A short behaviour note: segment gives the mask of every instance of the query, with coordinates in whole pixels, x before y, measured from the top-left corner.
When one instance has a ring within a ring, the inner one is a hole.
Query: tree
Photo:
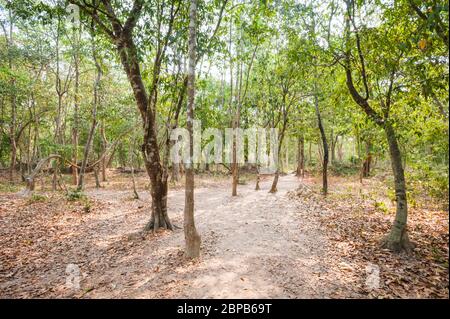
[[[402,48],[394,51],[392,55],[385,58],[383,62],[385,69],[371,71],[387,82],[386,89],[384,92],[378,92],[380,101],[382,113],[377,112],[372,106],[369,100],[371,93],[367,71],[365,56],[362,47],[362,43],[360,31],[356,25],[355,16],[355,4],[353,0],[346,0],[346,6],[345,45],[346,49],[345,54],[345,62],[344,66],[346,75],[348,89],[353,99],[361,108],[371,120],[383,129],[386,135],[394,178],[395,183],[396,209],[396,215],[393,226],[389,234],[384,243],[388,248],[397,251],[411,249],[411,244],[409,240],[407,229],[407,217],[408,211],[407,207],[406,186],[402,156],[394,124],[390,116],[391,107],[393,103],[392,96],[394,92],[394,87],[395,81],[399,75],[399,69],[401,60],[404,54]],[[354,82],[354,74],[356,69],[353,65],[357,63],[359,68],[357,72],[363,84],[364,89],[362,95],[356,88]],[[352,60],[352,43],[356,46],[356,51],[358,58],[357,62]],[[351,42],[351,30],[352,30],[356,42]],[[379,70],[378,74],[374,73]]]
[[[108,37],[115,47],[119,57],[133,91],[134,97],[142,119],[144,130],[142,152],[146,168],[151,184],[152,211],[151,218],[145,228],[147,230],[156,230],[160,228],[173,229],[167,211],[167,173],[162,166],[156,128],[156,92],[159,79],[160,61],[163,48],[159,49],[154,68],[152,86],[149,95],[144,84],[139,61],[139,53],[133,37],[133,31],[143,10],[144,0],[134,0],[131,10],[122,13],[125,17],[123,22],[110,0],[105,0],[98,4],[97,1],[85,2],[70,0],[73,4],[77,5],[94,20],[99,27]],[[172,1],[171,18],[173,22],[175,12]],[[167,34],[167,38],[170,34],[171,28]]]
[[[184,218],[184,228],[186,244],[185,253],[187,257],[192,258],[198,257],[200,253],[200,246],[201,240],[195,226],[194,217],[194,173],[193,169],[194,141],[193,128],[195,101],[195,76],[196,54],[196,44],[197,40],[196,36],[197,20],[197,0],[191,0],[190,5],[189,43],[189,55],[188,78],[188,98],[187,121],[187,127],[189,134],[189,161],[186,165],[185,201]]]

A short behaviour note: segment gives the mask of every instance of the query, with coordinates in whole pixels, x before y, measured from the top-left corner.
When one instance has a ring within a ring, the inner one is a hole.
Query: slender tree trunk
[[[366,156],[362,166],[362,177],[366,178],[369,177],[370,173],[372,158],[371,149],[371,145],[370,141],[367,141],[366,144]]]
[[[304,137],[302,134],[299,138],[298,136],[298,142],[297,161],[297,169],[296,176],[303,177],[304,177]]]
[[[93,168],[94,175],[95,179],[96,187],[97,189],[101,187],[99,176],[99,166],[97,165],[96,164]]]
[[[309,141],[308,154],[309,154],[308,158],[309,162],[308,161],[309,165],[311,165],[312,157],[312,143],[313,142]]]
[[[256,191],[260,190],[260,169],[258,164],[257,166],[257,171],[256,182],[255,189]]]
[[[58,163],[55,161],[53,161],[53,167],[52,184],[52,191],[56,191],[57,187],[57,183],[58,167]]]
[[[10,170],[10,181],[14,183],[16,166],[17,151],[16,138],[15,134],[16,128],[16,114],[17,116],[16,107],[16,102],[15,95],[11,95],[11,115],[12,121],[11,119],[10,134],[11,151]]]
[[[233,133],[232,156],[232,196],[237,196],[237,190],[239,170],[239,165],[237,161],[237,144],[238,138],[237,134],[239,134],[237,129],[239,128],[240,114],[240,104],[239,97],[235,100],[237,101],[237,106],[235,116],[234,116],[232,128],[233,128]],[[239,64],[237,68],[236,83],[236,95],[240,94],[239,91],[239,78],[240,80],[239,71]]]
[[[130,153],[130,163],[131,171],[132,183],[134,199],[138,199],[140,198],[138,193],[137,191],[135,178],[134,171],[134,167],[133,158],[134,160],[133,154],[133,150],[131,146],[129,151]]]
[[[365,86],[365,96],[360,95],[354,85],[352,71],[350,41],[351,30],[350,29],[350,22],[355,13],[352,9],[353,1],[346,0],[347,13],[345,26],[346,48],[345,61],[346,83],[353,100],[357,103],[371,120],[385,131],[389,148],[391,164],[394,177],[396,200],[396,214],[394,222],[389,234],[384,241],[384,246],[394,251],[400,251],[404,249],[408,251],[413,247],[409,240],[407,230],[407,205],[406,186],[401,152],[398,143],[395,131],[389,119],[389,114],[391,103],[391,95],[397,70],[395,66],[391,71],[389,90],[385,100],[381,99],[383,111],[381,115],[374,110],[368,102],[369,96],[369,88],[366,75],[364,58],[362,53],[360,39],[358,34],[358,30],[354,30],[360,62],[361,69],[360,73]]]
[[[339,143],[339,138],[337,141],[338,146],[337,144],[338,150],[338,157],[340,162],[342,162],[343,158],[343,143],[344,145],[343,140],[340,142]],[[343,138],[342,136],[341,139]]]
[[[276,193],[277,191],[277,185],[279,178],[279,169],[277,168],[275,173],[273,181],[269,193]]]
[[[101,126],[100,133],[101,131],[102,145],[102,153],[106,151],[107,145],[107,141],[105,133],[105,126],[104,121],[102,121]],[[106,156],[105,156],[102,158],[101,165],[102,181],[105,182],[106,182],[107,179],[106,176],[107,162],[108,163]]]
[[[74,56],[75,74],[75,81],[74,104],[74,113],[73,134],[72,138],[73,140],[73,158],[72,160],[74,164],[78,165],[78,120],[79,98],[79,37],[74,30],[75,38],[75,52]],[[72,170],[73,184],[78,186],[78,170],[76,166],[72,166]]]
[[[94,84],[94,95],[92,113],[93,118],[87,141],[85,147],[83,157],[82,165],[80,171],[78,185],[77,189],[82,190],[84,186],[84,177],[87,164],[89,156],[89,153],[92,143],[97,125],[97,110],[99,99],[98,95],[99,91],[100,82],[102,74],[102,70],[97,58],[97,54],[95,44],[95,40],[93,37],[92,42],[92,50],[93,58],[96,68],[97,73],[96,78]]]
[[[16,162],[17,153],[16,136],[16,123],[17,119],[16,100],[16,96],[13,92],[10,97],[11,107],[11,114],[10,137],[11,149],[10,172],[10,180],[13,184],[15,178]],[[9,8],[9,22],[10,26],[9,31],[9,39],[7,39],[8,55],[9,67],[11,71],[13,69],[12,52],[11,53],[13,42],[13,23],[12,10],[13,9]],[[14,89],[15,85],[15,79],[11,79],[11,85]]]
[[[339,135],[334,136],[334,134],[332,130],[331,139],[331,162],[334,166],[336,159],[336,148],[337,142]]]
[[[194,147],[193,134],[193,127],[195,100],[195,75],[196,53],[196,44],[197,38],[196,34],[197,20],[197,0],[191,0],[190,5],[189,41],[188,91],[187,128],[189,132],[189,161],[186,168],[185,198],[184,221],[184,229],[186,245],[185,251],[186,257],[193,258],[199,257],[201,240],[200,236],[196,230],[194,218],[194,183],[193,160]]]
[[[322,121],[318,104],[318,97],[316,93],[315,95],[315,107],[318,123],[319,128],[321,136],[323,148],[322,174],[322,179],[323,183],[322,190],[324,195],[327,195],[328,191],[328,181],[327,177],[328,159],[329,153],[327,140]]]
[[[178,182],[180,179],[180,166],[178,162],[174,163],[172,163],[172,181],[174,182]]]
[[[282,130],[279,138],[278,149],[278,158],[277,160],[279,161],[281,150],[283,143],[285,132],[287,124],[287,115],[285,112],[284,117],[284,118]],[[269,193],[276,193],[277,191],[277,185],[279,178],[279,166],[277,162],[277,167],[275,172],[274,179],[270,188]]]

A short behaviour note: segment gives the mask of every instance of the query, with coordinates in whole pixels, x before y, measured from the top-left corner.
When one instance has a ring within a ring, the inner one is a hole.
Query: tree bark
[[[10,137],[11,149],[10,172],[10,180],[12,183],[14,182],[16,166],[17,149],[16,140],[16,122],[17,118],[16,101],[16,96],[13,92],[10,97],[11,109],[11,114]],[[7,39],[8,57],[9,67],[11,71],[13,67],[12,54],[11,49],[12,51],[13,39],[13,23],[12,10],[13,9],[9,8],[9,22],[10,26],[9,31],[9,39]],[[14,89],[15,81],[12,77],[11,81],[11,85]]]
[[[92,111],[92,122],[87,141],[85,146],[82,164],[80,171],[78,184],[77,188],[79,191],[83,189],[84,185],[84,177],[89,155],[89,153],[92,143],[97,125],[97,109],[99,101],[99,89],[102,72],[101,67],[98,61],[95,43],[94,33],[94,29],[92,29],[92,52],[93,58],[96,68],[96,78],[94,84],[94,95]]]
[[[302,134],[299,138],[298,136],[298,142],[297,161],[297,167],[296,176],[304,178],[304,137]]]
[[[188,50],[189,54],[188,77],[188,93],[187,128],[189,132],[189,161],[186,165],[185,199],[184,218],[184,231],[186,244],[185,253],[188,258],[195,258],[200,256],[200,249],[201,239],[196,229],[194,218],[194,182],[193,159],[194,148],[193,141],[193,127],[195,100],[195,75],[196,53],[196,48],[197,6],[197,0],[191,0],[190,5],[189,41],[189,45]]]
[[[315,96],[315,107],[318,124],[321,136],[322,143],[323,149],[322,170],[322,190],[324,195],[327,195],[328,191],[328,182],[327,175],[328,161],[329,153],[327,140],[323,125],[319,108],[318,103],[318,97],[316,93]]]
[[[72,136],[73,148],[73,156],[72,160],[76,165],[78,162],[78,124],[79,94],[79,41],[79,37],[74,30],[74,40],[75,50],[74,57],[75,75],[74,110],[74,119]],[[72,166],[72,177],[73,181],[72,181],[74,185],[78,185],[78,169],[74,166]]]
[[[359,35],[357,29],[355,32],[357,48],[360,59],[360,72],[365,88],[365,98],[358,92],[354,85],[351,64],[350,36],[351,32],[350,27],[350,23],[354,14],[352,10],[353,0],[346,0],[347,13],[345,29],[346,39],[346,47],[345,62],[344,66],[346,75],[346,84],[353,99],[362,109],[371,120],[385,131],[388,144],[395,185],[396,203],[396,214],[394,222],[389,234],[383,242],[384,246],[391,250],[396,251],[404,250],[409,251],[412,247],[407,234],[407,204],[406,187],[402,157],[395,131],[389,118],[389,114],[391,103],[391,98],[396,70],[395,65],[391,72],[388,91],[385,98],[382,102],[383,114],[379,114],[371,106],[368,101],[369,97],[369,92],[365,70],[365,66],[364,57],[362,53]]]
[[[107,148],[107,141],[105,133],[105,126],[104,121],[102,121],[100,130],[102,141],[101,146],[102,144],[102,152],[105,152]],[[102,159],[101,164],[102,182],[106,182],[107,179],[106,176],[107,163],[108,163],[106,156],[105,155]]]
[[[394,222],[389,234],[384,242],[384,246],[389,249],[397,252],[403,250],[410,251],[413,246],[410,242],[407,231],[407,207],[406,186],[404,173],[404,169],[402,163],[402,158],[395,132],[391,124],[387,123],[385,126],[385,131],[389,147],[391,162],[394,178],[396,202],[396,214]]]

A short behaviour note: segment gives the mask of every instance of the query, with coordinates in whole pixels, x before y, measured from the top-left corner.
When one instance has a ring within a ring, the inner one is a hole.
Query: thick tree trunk
[[[150,179],[152,204],[151,215],[150,221],[145,226],[144,231],[156,230],[162,228],[174,230],[167,213],[167,173],[161,163],[157,138],[155,119],[156,88],[157,82],[155,82],[151,93],[151,98],[148,98],[142,78],[137,58],[137,53],[136,49],[130,34],[130,36],[122,40],[117,42],[117,49],[120,55],[122,63],[127,74],[128,79],[133,90],[134,96],[142,117],[144,126],[144,142],[142,150],[145,166]]]
[[[167,193],[168,189],[167,180],[167,174],[159,161],[159,154],[145,159],[145,167],[150,178],[151,190],[150,192],[152,201],[151,212],[151,218],[143,230],[148,231],[156,231],[161,228],[173,230],[173,227],[168,216],[167,209]],[[152,147],[147,147],[143,155],[150,154]]]
[[[394,251],[400,251],[402,250],[411,251],[412,245],[409,240],[407,230],[407,207],[406,186],[401,153],[395,133],[395,132],[391,124],[387,123],[385,126],[385,130],[389,147],[392,170],[393,170],[395,186],[396,206],[396,214],[394,222],[390,232],[384,242],[384,246]]]

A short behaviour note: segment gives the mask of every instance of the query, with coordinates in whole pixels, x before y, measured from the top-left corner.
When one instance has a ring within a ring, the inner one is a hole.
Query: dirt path
[[[253,183],[238,186],[238,197],[231,197],[229,185],[221,183],[196,189],[196,223],[202,238],[202,256],[197,262],[188,261],[183,257],[184,235],[180,227],[174,231],[143,237],[140,231],[148,219],[149,195],[142,193],[142,200],[130,200],[130,192],[102,189],[88,191],[88,195],[103,206],[98,212],[81,216],[72,216],[66,212],[57,215],[50,221],[57,234],[39,236],[39,246],[49,245],[53,248],[33,249],[34,259],[20,261],[25,267],[9,270],[7,276],[0,276],[0,295],[4,297],[21,297],[152,298],[331,298],[336,286],[347,286],[349,283],[339,283],[325,263],[327,241],[322,235],[313,209],[303,206],[301,202],[289,199],[286,193],[297,188],[300,182],[295,176],[289,175],[280,178],[277,194],[267,193],[272,180],[262,181],[260,191],[255,191]],[[184,199],[184,190],[174,190],[169,193],[169,214],[175,225],[182,226]],[[68,288],[66,284],[70,264],[80,270],[80,289]]]
[[[288,198],[286,193],[299,185],[299,180],[294,176],[285,176],[280,179],[277,194],[267,193],[272,180],[262,181],[260,191],[255,191],[253,184],[239,186],[239,195],[233,198],[230,194],[228,184],[196,189],[196,221],[203,240],[203,254],[201,260],[194,264],[184,262],[181,256],[184,243],[184,236],[181,229],[176,230],[174,234],[165,236],[149,247],[143,249],[143,258],[137,262],[139,270],[126,271],[125,279],[136,284],[114,291],[96,289],[90,295],[91,297],[122,296],[142,298],[155,297],[218,298],[295,298],[326,297],[327,291],[322,289],[318,283],[320,277],[326,270],[325,265],[321,264],[321,257],[324,253],[325,240],[317,230],[317,226],[301,218],[301,207],[299,203]],[[169,210],[174,223],[181,226],[184,201],[184,190],[169,192]],[[91,196],[98,198],[106,197],[111,200],[110,195],[100,192]],[[117,199],[113,209],[120,209],[120,199]],[[138,231],[142,224],[136,229],[127,228],[123,231]],[[117,272],[113,272],[108,277],[115,276],[118,283]],[[164,260],[163,255],[170,256]],[[142,270],[146,274],[142,278]]]

